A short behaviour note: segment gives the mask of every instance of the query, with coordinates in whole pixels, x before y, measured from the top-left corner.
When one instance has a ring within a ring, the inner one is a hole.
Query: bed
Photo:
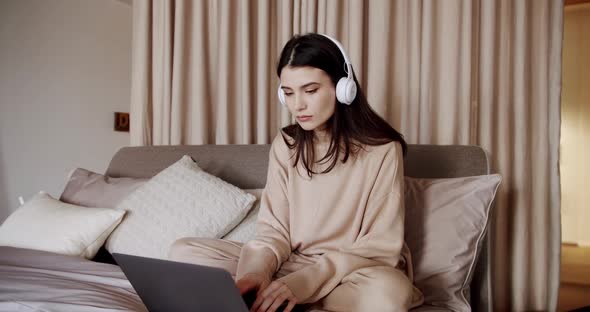
[[[4,246],[0,246],[0,311],[146,311],[141,301],[121,271],[103,247],[92,260],[42,251]],[[189,155],[206,172],[243,189],[263,188],[265,184],[269,145],[201,145],[191,146],[127,147],[120,149],[113,157],[104,175],[115,178],[124,177],[150,179],[185,155]],[[487,154],[478,146],[456,146],[410,145],[405,161],[405,176],[421,179],[443,179],[486,175],[490,172]],[[489,224],[493,221],[491,217],[486,219],[474,249],[473,267],[468,276],[468,284],[462,291],[474,311],[492,311],[490,276],[490,259]],[[414,310],[419,311],[450,311],[448,307],[427,304]],[[485,213],[493,216],[491,206]]]

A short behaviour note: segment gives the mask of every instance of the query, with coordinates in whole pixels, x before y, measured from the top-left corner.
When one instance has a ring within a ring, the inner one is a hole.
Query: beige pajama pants
[[[342,281],[332,292],[310,307],[314,311],[322,310],[333,311],[407,311],[413,301],[414,287],[405,274],[400,270],[387,266],[377,266],[359,269],[346,276]],[[216,267],[225,269],[235,277],[242,244],[226,240],[199,238],[184,238],[175,242],[170,249],[169,258],[176,261]],[[274,278],[279,278],[313,263],[313,258],[306,257],[292,252],[289,259],[283,263]]]

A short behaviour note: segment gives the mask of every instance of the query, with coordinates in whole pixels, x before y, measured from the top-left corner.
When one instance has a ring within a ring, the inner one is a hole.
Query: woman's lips
[[[310,121],[312,118],[312,116],[307,116],[307,115],[305,116],[298,116],[297,119],[298,121],[303,122]]]

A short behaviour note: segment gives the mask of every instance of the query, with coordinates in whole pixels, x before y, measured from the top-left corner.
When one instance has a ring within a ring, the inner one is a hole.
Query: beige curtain
[[[562,18],[562,1],[547,0],[357,1],[320,0],[310,1],[281,0],[239,1],[226,0],[176,1],[134,1],[134,30],[131,123],[132,145],[183,144],[269,143],[280,127],[290,122],[290,116],[277,105],[275,68],[282,45],[295,33],[323,32],[340,39],[345,47],[372,106],[413,143],[482,145],[490,154],[492,169],[505,177],[496,201],[494,261],[494,304],[497,311],[555,310],[559,281],[560,227],[558,158],[559,139]]]

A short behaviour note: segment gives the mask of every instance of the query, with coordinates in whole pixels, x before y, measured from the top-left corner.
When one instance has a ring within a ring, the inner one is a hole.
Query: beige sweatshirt
[[[397,266],[405,264],[405,259],[409,259],[409,252],[404,242],[403,158],[401,144],[394,142],[379,146],[367,146],[344,164],[340,161],[328,174],[314,174],[310,179],[300,161],[297,169],[293,167],[295,151],[288,148],[279,133],[272,143],[269,160],[267,183],[261,199],[256,238],[245,245],[242,249],[237,271],[237,279],[249,273],[258,273],[271,277],[289,257],[291,252],[317,259],[315,263],[279,279],[289,287],[300,303],[315,302],[330,293],[347,275],[360,268],[379,265]],[[317,160],[324,156],[328,144],[318,144],[316,155]],[[325,164],[314,170],[321,170],[329,164]]]

